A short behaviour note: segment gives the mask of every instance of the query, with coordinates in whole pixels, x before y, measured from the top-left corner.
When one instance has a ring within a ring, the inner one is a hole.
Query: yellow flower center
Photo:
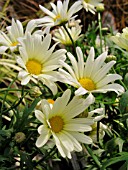
[[[89,3],[91,1],[89,0],[83,0],[87,3]]]
[[[20,43],[17,42],[14,42],[10,45],[12,46],[16,46]]]
[[[42,67],[41,63],[39,61],[32,59],[33,60],[28,60],[27,64],[26,62],[26,67],[29,73],[32,74],[39,75],[41,73]]]
[[[58,19],[62,18],[61,17],[59,13],[58,15],[56,15],[55,19],[54,17],[54,22]]]
[[[56,133],[59,133],[63,128],[64,123],[62,118],[60,116],[57,116],[50,118],[49,121],[52,131]]]
[[[89,78],[81,78],[83,79],[79,79],[79,83],[80,83],[82,87],[89,91],[95,90],[96,88],[96,86],[93,81]]]
[[[50,104],[54,104],[54,100],[52,99],[47,99],[47,100]]]

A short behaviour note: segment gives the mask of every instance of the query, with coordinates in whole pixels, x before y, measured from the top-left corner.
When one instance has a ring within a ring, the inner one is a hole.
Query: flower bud
[[[25,140],[26,137],[24,133],[23,132],[19,132],[17,133],[16,133],[14,138],[17,143],[20,143]]]
[[[107,56],[105,61],[108,62],[109,62],[113,60],[117,61],[115,60],[117,60],[116,56],[112,55],[109,55]]]
[[[99,6],[98,4],[96,8],[97,12],[103,12],[105,8],[104,9],[104,4],[100,3]]]

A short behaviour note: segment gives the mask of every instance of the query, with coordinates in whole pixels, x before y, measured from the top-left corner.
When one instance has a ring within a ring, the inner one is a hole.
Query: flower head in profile
[[[57,42],[59,42],[64,45],[68,46],[72,45],[72,42],[69,36],[63,27],[61,26],[60,28],[55,30],[53,40]],[[69,27],[67,23],[66,25],[67,29],[71,36],[74,42],[75,42],[83,35],[79,35],[81,34],[81,26],[78,24],[74,25],[76,26]]]
[[[110,39],[120,47],[128,51],[128,27],[124,28],[122,33],[117,33],[114,37],[113,35]]]
[[[44,37],[43,42],[42,40],[42,36],[38,35],[39,34],[32,35],[28,34],[25,38],[20,40],[21,46],[20,48],[19,46],[20,56],[17,56],[17,62],[21,68],[20,72],[18,77],[21,79],[21,83],[22,85],[26,85],[30,80],[41,80],[46,86],[52,90],[53,94],[54,94],[58,91],[54,82],[56,81],[57,71],[53,71],[56,70],[59,66],[60,68],[59,60],[65,60],[65,56],[66,50],[62,49],[58,50],[54,52],[53,51],[55,48],[56,44],[54,45],[49,49],[49,48],[51,41],[51,35],[49,34]]]
[[[0,48],[0,52],[1,54],[5,52],[8,48],[12,51],[14,51],[17,47],[19,44],[18,38],[21,38],[25,36],[28,32],[31,33],[32,33],[32,32],[37,25],[35,21],[33,20],[29,21],[26,27],[26,28],[25,32],[22,24],[19,20],[14,21],[16,20],[12,19],[12,23],[10,27],[9,25],[6,29],[7,29],[7,34],[3,33],[5,32],[0,31],[0,44],[1,44]],[[39,33],[40,33],[40,31],[36,31]]]
[[[104,0],[81,0],[84,8],[87,12],[89,11],[94,14],[95,14],[96,8],[98,5],[103,4],[101,2]]]
[[[105,93],[108,91],[115,91],[117,94],[122,93],[124,92],[124,88],[120,85],[116,83],[112,83],[116,80],[118,80],[122,78],[120,75],[116,74],[108,74],[109,71],[116,62],[117,61],[111,61],[106,64],[105,62],[104,62],[107,56],[107,53],[105,52],[95,59],[94,58],[95,54],[94,52],[94,48],[92,47],[87,58],[86,62],[84,62],[84,57],[80,47],[77,47],[76,50],[78,61],[76,59],[69,51],[67,54],[71,62],[72,66],[71,66],[64,62],[61,62],[61,64],[65,69],[60,68],[59,70],[60,74],[60,80],[64,83],[70,84],[71,85],[77,88],[77,89],[75,92],[76,95],[83,95],[89,92],[94,93]]]
[[[56,5],[53,3],[52,2],[50,3],[53,9],[52,12],[50,11],[46,8],[40,5],[39,6],[42,11],[48,15],[40,19],[38,19],[36,20],[38,24],[40,24],[44,26],[48,26],[52,27],[53,26],[60,25],[67,22],[68,21],[73,18],[72,16],[82,8],[81,3],[80,1],[76,1],[68,10],[69,0],[64,0],[62,4],[62,1],[58,0],[57,1],[57,5]]]
[[[49,102],[46,99],[42,100],[41,105],[42,110],[35,110],[35,115],[39,121],[43,124],[38,127],[38,132],[40,135],[36,141],[36,145],[37,147],[41,147],[45,144],[46,144],[49,139],[52,139],[57,147],[57,148],[60,153],[62,157],[66,157],[71,158],[71,153],[72,151],[76,151],[78,152],[82,151],[82,146],[79,144],[82,143],[91,144],[92,142],[91,138],[84,134],[84,132],[87,132],[92,130],[91,126],[93,123],[93,119],[85,118],[76,118],[79,114],[83,112],[88,106],[94,102],[94,98],[91,94],[85,99],[78,97],[80,96],[75,96],[69,103],[71,92],[69,89],[64,92],[62,96],[56,99],[52,107],[51,107]]]

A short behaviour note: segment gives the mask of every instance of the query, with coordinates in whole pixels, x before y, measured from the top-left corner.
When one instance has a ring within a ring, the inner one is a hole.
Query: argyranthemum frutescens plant
[[[54,169],[54,165],[58,167],[61,163],[65,168],[75,169],[86,168],[95,169],[104,169],[119,160],[126,160],[127,156],[127,141],[126,137],[127,127],[127,102],[124,100],[127,99],[127,93],[123,93],[127,88],[123,81],[125,73],[124,68],[121,68],[121,59],[116,61],[112,57],[108,63],[108,55],[114,55],[114,51],[105,40],[102,36],[101,21],[96,30],[99,31],[100,46],[96,46],[95,41],[98,33],[93,29],[93,34],[82,31],[82,18],[81,25],[77,23],[81,9],[84,8],[88,11],[95,13],[97,7],[103,1],[83,1],[79,0],[74,3],[68,0],[63,1],[58,0],[56,4],[51,3],[52,11],[40,5],[41,12],[43,12],[47,15],[40,19],[30,20],[25,27],[19,20],[12,19],[12,25],[7,27],[7,31],[1,31],[0,50],[1,48],[0,65],[1,69],[0,80],[1,89],[0,94],[0,169],[12,169],[16,168],[23,169]],[[103,49],[102,40],[104,40],[104,45],[108,50],[102,53]],[[125,151],[118,156],[118,147],[120,152]],[[60,34],[53,34],[58,29]],[[82,41],[79,39],[83,34]],[[126,167],[124,162],[121,166]],[[83,3],[87,5],[86,9]],[[56,44],[53,40],[57,40]],[[121,99],[122,103],[118,103]],[[40,28],[42,24],[43,28]],[[62,42],[63,46],[60,45]]]
[[[76,96],[69,102],[70,96],[71,96],[71,92],[72,91],[68,90],[64,92],[63,96],[57,99],[54,103],[52,108],[51,108],[49,103],[45,100],[42,101],[41,106],[41,111],[39,110],[35,110],[35,114],[38,119],[44,124],[40,126],[39,125],[38,132],[40,135],[36,142],[36,146],[38,147],[42,147],[49,139],[52,135],[55,143],[62,157],[67,157],[71,159],[71,152],[75,151],[79,152],[82,151],[82,147],[79,142],[90,144],[92,143],[92,139],[84,134],[83,132],[87,132],[91,130],[91,126],[94,122],[93,123],[93,119],[85,118],[74,118],[77,116],[85,110],[88,106],[94,102],[94,98],[91,94],[85,99],[80,98]]]
[[[61,75],[62,81],[73,86],[79,90],[74,91],[76,95],[83,95],[89,92],[94,93],[100,92],[101,93],[105,93],[108,91],[114,91],[117,93],[122,93],[124,92],[124,88],[120,85],[116,83],[110,83],[114,81],[122,78],[120,75],[116,74],[107,74],[108,72],[112,67],[115,63],[115,61],[111,61],[106,64],[105,62],[104,62],[107,56],[107,54],[106,52],[101,54],[100,56],[95,59],[94,58],[95,53],[94,52],[94,48],[92,47],[88,56],[85,64],[84,60],[84,56],[80,48],[78,46],[76,49],[78,60],[78,62],[75,58],[71,53],[67,53],[68,56],[72,64],[72,67],[66,63],[64,62],[60,62],[67,71],[64,71],[66,70],[60,68],[59,71]]]

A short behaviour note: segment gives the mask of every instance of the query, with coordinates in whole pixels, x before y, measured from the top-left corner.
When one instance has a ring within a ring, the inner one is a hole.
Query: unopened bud
[[[17,133],[16,133],[14,138],[17,143],[20,143],[25,140],[26,137],[24,133],[23,132],[19,132]]]
[[[96,9],[98,13],[99,12],[103,12],[105,8],[104,9],[104,4],[100,3],[102,4],[97,5]]]
[[[107,56],[105,61],[108,62],[109,62],[113,60],[117,61],[115,60],[117,60],[116,56],[112,55],[109,55]]]

